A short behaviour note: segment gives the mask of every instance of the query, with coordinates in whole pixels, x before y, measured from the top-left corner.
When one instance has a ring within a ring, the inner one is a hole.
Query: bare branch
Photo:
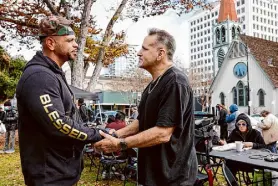
[[[47,6],[51,12],[51,13],[55,15],[59,15],[59,14],[56,10],[52,3],[48,0],[43,0],[43,1]]]

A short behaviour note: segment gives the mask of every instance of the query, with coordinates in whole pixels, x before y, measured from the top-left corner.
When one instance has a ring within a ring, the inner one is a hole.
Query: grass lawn
[[[16,148],[15,153],[11,154],[0,154],[0,186],[20,186],[24,185],[24,181],[21,169],[21,168],[18,143],[18,139],[16,136]],[[91,171],[89,170],[90,164],[89,160],[85,157],[85,167],[82,173],[82,175],[80,181],[78,182],[78,186],[103,186],[107,185],[116,186],[121,186],[123,185],[123,181],[118,180],[114,179],[109,181],[109,185],[107,181],[100,181],[96,182],[97,168],[93,167]],[[3,149],[4,137],[0,135],[0,150],[2,150]],[[127,183],[126,186],[130,186],[135,185],[134,183]]]
[[[19,153],[18,141],[18,137],[16,135],[16,152],[12,154],[0,154],[0,186],[15,186],[24,185],[23,174],[22,176],[21,167]],[[90,165],[89,166],[89,161],[86,157],[85,160],[85,167],[82,173],[82,175],[80,181],[78,182],[78,186],[106,186],[104,185],[118,186],[123,185],[123,181],[118,180],[114,179],[109,181],[100,181],[96,182],[97,168],[93,167],[91,172],[89,169]],[[222,175],[217,174],[218,182],[215,181],[214,184],[216,186],[223,186],[227,185]],[[2,151],[3,147],[4,137],[0,135],[0,148]],[[125,185],[129,186],[136,185],[133,183],[128,183]],[[217,172],[221,174],[221,170]]]

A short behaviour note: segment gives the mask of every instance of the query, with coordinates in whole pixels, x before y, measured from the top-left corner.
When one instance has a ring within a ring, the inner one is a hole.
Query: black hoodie
[[[64,73],[58,65],[48,57],[44,56],[42,52],[38,52],[26,66],[23,74],[17,86],[16,92],[19,116],[19,141],[22,169],[26,185],[30,186],[55,185],[73,185],[79,180],[82,169],[82,151],[85,144],[92,142],[100,141],[101,137],[97,130],[88,128],[83,126],[82,122],[78,121],[75,116],[76,108],[73,101],[73,96],[66,81]]]
[[[239,129],[237,125],[238,124],[235,124],[235,128],[230,135],[227,140],[227,143],[232,143],[236,141],[251,142],[253,142],[253,149],[266,148],[266,146],[263,138],[260,132],[255,129],[252,129],[252,127],[251,122],[249,118],[246,114],[243,113],[237,116],[236,123],[240,120],[244,120],[247,124],[248,131],[247,132],[245,135],[242,134]]]

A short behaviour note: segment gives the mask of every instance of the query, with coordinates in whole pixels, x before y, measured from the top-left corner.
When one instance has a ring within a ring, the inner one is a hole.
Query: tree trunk
[[[86,76],[87,73],[90,66],[90,64],[91,63],[88,62],[84,63],[84,77],[83,82],[85,80]]]
[[[80,35],[78,39],[78,49],[77,58],[72,64],[71,82],[73,86],[83,89],[84,69],[84,58],[83,54],[86,42],[86,38],[88,33],[88,29],[90,14],[91,9],[93,2],[93,0],[86,0],[84,6],[84,8],[81,20],[80,31]]]
[[[105,49],[108,45],[109,44],[112,33],[112,30],[115,23],[118,19],[120,15],[128,0],[122,0],[121,3],[111,19],[110,20],[105,31],[105,33],[102,42],[102,48],[100,48],[97,59],[96,66],[87,88],[85,89],[88,91],[93,91],[97,83],[103,64],[102,62],[104,58],[105,54]]]

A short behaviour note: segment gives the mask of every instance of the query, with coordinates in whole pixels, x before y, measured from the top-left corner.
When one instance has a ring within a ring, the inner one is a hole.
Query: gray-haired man
[[[115,138],[101,132],[105,139],[95,144],[96,148],[105,152],[109,152],[131,148],[139,148],[138,157],[138,183],[145,186],[162,186],[193,185],[196,179],[197,167],[196,153],[193,141],[194,137],[193,97],[193,95],[188,80],[184,73],[173,66],[173,57],[175,50],[175,40],[170,34],[163,30],[155,29],[151,29],[145,38],[141,49],[138,54],[139,58],[139,67],[148,71],[153,76],[153,81],[147,86],[142,95],[139,107],[139,115],[136,120],[126,127],[115,132],[114,136],[118,136],[120,138]]]

